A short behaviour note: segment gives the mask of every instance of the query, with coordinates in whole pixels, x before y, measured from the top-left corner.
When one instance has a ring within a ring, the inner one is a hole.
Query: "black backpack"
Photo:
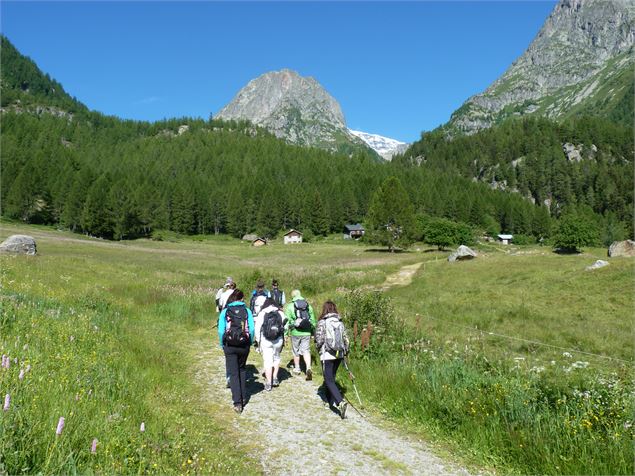
[[[266,313],[263,319],[263,323],[261,329],[261,333],[267,340],[272,341],[276,341],[280,337],[281,337],[284,331],[284,324],[279,311],[275,310]]]
[[[246,347],[250,345],[250,339],[248,325],[248,316],[246,306],[228,306],[226,309],[226,328],[223,341],[224,345],[235,347]]]
[[[296,320],[294,325],[296,330],[308,332],[312,330],[312,325],[310,320],[309,307],[307,301],[302,299],[300,300],[294,301],[294,305]]]
[[[283,291],[277,288],[273,288],[271,292],[271,297],[278,307],[282,307],[283,306],[282,299],[283,295]]]

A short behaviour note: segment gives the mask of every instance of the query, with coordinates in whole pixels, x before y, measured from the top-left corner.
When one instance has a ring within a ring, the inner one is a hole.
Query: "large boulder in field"
[[[26,235],[10,235],[5,241],[0,244],[0,252],[5,252],[30,255],[35,255],[37,251],[35,239],[33,237]]]
[[[608,257],[627,256],[635,256],[635,241],[631,240],[627,240],[623,241],[616,241],[611,244],[608,251]]]
[[[465,260],[472,259],[477,257],[477,253],[472,250],[468,247],[462,244],[457,250],[448,257],[448,262],[453,262],[459,260]]]

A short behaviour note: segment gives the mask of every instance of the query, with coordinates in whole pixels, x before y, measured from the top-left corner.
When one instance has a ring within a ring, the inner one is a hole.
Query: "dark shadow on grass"
[[[575,249],[563,248],[559,248],[554,250],[554,253],[561,255],[574,255],[581,254],[581,252]]]
[[[257,368],[252,364],[250,364],[245,366],[246,378],[246,397],[245,404],[247,404],[252,396],[261,392],[264,391],[264,384],[258,380],[258,373]]]
[[[412,253],[412,251],[408,250],[396,249],[391,252],[389,249],[385,248],[378,249],[376,248],[372,248],[370,249],[365,249],[364,252],[368,252],[387,253],[393,253],[397,254],[404,253]]]

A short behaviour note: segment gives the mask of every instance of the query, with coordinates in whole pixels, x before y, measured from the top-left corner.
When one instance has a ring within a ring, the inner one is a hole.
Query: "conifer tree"
[[[414,211],[411,201],[401,183],[395,176],[388,178],[375,192],[371,200],[366,220],[367,226],[367,234],[369,242],[387,246],[391,252],[397,247],[406,248],[414,241],[415,231],[415,224]]]

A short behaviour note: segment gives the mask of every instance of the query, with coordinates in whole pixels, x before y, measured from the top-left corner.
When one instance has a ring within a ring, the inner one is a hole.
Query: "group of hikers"
[[[342,420],[346,417],[347,404],[335,382],[335,377],[339,366],[348,352],[349,342],[346,331],[334,302],[330,300],[325,301],[317,320],[313,308],[296,288],[291,294],[291,302],[287,303],[285,293],[279,287],[277,279],[272,280],[271,289],[266,289],[264,281],[259,279],[247,305],[244,294],[229,276],[224,285],[216,294],[216,308],[219,313],[218,322],[219,343],[225,354],[227,387],[231,390],[234,411],[242,413],[246,400],[246,364],[252,345],[262,355],[265,381],[264,388],[268,392],[279,385],[279,372],[282,348],[290,337],[294,366],[292,371],[296,376],[301,374],[300,360],[304,359],[306,380],[312,380],[310,342],[313,335],[323,371],[325,391],[329,406],[338,410]]]

